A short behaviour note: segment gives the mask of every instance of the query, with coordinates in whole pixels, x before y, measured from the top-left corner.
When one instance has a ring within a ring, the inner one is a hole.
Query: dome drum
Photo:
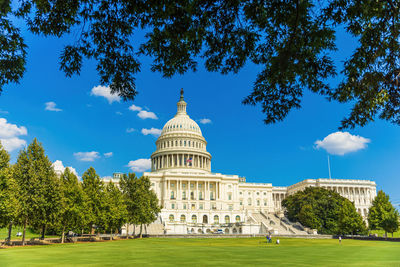
[[[165,124],[161,134],[156,143],[156,150],[151,157],[151,171],[162,171],[175,169],[198,170],[207,172],[211,172],[211,156],[206,150],[207,143],[203,136],[200,128],[197,123],[188,116],[186,112],[186,103],[183,99],[183,91],[181,91],[181,96],[179,101],[177,104],[177,114]]]

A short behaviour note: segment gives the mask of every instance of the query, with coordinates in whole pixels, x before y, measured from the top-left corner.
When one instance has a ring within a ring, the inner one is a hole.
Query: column
[[[198,182],[196,179],[195,188],[195,198],[197,201],[199,196],[198,191]]]

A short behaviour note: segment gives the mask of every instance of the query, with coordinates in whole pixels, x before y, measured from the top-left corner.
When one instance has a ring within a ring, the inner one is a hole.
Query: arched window
[[[214,223],[217,224],[219,223],[219,217],[220,216],[216,215],[214,217]]]
[[[250,197],[248,200],[248,205],[251,206],[251,202],[252,202]]]
[[[171,214],[169,216],[169,221],[172,222],[174,221],[174,216],[175,215]]]
[[[185,222],[186,220],[186,219],[185,215],[182,214],[180,218],[180,219],[181,222]]]
[[[184,146],[186,146],[186,139],[184,142]]]
[[[193,223],[197,223],[197,216],[196,215],[192,215],[192,221]]]
[[[238,214],[235,218],[236,222],[240,222],[240,216]]]
[[[182,140],[180,140],[180,146],[182,146]]]
[[[225,217],[225,223],[230,223],[230,218],[227,214]]]

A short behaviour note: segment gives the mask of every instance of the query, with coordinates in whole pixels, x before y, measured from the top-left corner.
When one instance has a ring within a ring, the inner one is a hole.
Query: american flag
[[[192,158],[187,158],[186,163],[188,163],[189,166],[193,165],[192,164]]]

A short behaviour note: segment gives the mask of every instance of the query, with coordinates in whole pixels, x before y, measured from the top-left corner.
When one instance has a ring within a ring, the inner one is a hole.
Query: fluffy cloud
[[[118,111],[115,113],[118,115],[123,115],[123,113]]]
[[[127,133],[131,133],[136,131],[136,129],[132,128],[127,128],[126,131]]]
[[[162,130],[161,129],[153,128],[149,129],[143,128],[141,131],[142,134],[145,135],[152,135],[156,137],[157,137],[161,134]]]
[[[97,159],[100,158],[99,153],[100,152],[92,151],[90,152],[77,152],[73,154],[76,158],[77,160],[82,161],[92,162]]]
[[[10,112],[0,109],[0,114],[7,114]]]
[[[141,110],[137,115],[139,118],[144,119],[158,119],[158,118],[154,112],[150,112],[145,110]]]
[[[109,152],[102,154],[107,158],[112,157],[113,156],[113,152]]]
[[[104,97],[105,98],[108,100],[109,104],[111,104],[114,102],[120,102],[121,99],[120,96],[116,95],[117,94],[112,94],[110,89],[108,86],[104,86],[98,85],[100,86],[93,87],[91,91],[91,95]]]
[[[151,159],[137,159],[139,160],[129,161],[129,162],[127,166],[128,167],[133,171],[136,172],[143,172],[150,169],[151,167]]]
[[[141,111],[142,109],[142,108],[133,104],[129,107],[129,110],[134,111]]]
[[[0,118],[0,141],[5,149],[10,152],[14,150],[22,147],[26,145],[26,141],[17,137],[23,135],[27,135],[27,129],[23,126],[18,127],[17,125],[6,122],[8,121],[4,118]]]
[[[211,120],[207,118],[202,118],[204,119],[200,119],[200,123],[203,124],[210,124],[212,121]]]
[[[145,110],[142,109],[144,108],[135,105],[131,105],[129,108],[129,110],[136,112],[138,112],[137,115],[139,118],[144,119],[158,119],[157,115],[153,112]]]
[[[56,107],[56,103],[52,101],[49,102],[46,102],[45,105],[45,110],[50,111],[52,111],[59,112],[63,110]]]
[[[356,135],[352,135],[348,132],[342,132],[338,132],[332,133],[327,136],[322,140],[317,140],[315,143],[317,149],[322,148],[326,150],[329,154],[338,155],[343,155],[348,153],[353,152],[366,148],[368,143],[370,142],[370,139],[360,136]]]
[[[52,166],[54,170],[57,174],[60,174],[64,172],[66,168],[69,168],[70,172],[71,172],[77,176],[78,177],[79,177],[77,172],[75,168],[69,166],[65,167],[64,166],[62,161],[58,160],[56,160],[52,165]]]

